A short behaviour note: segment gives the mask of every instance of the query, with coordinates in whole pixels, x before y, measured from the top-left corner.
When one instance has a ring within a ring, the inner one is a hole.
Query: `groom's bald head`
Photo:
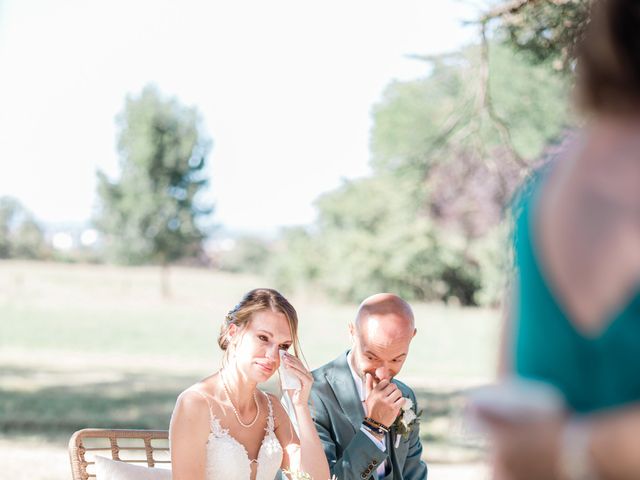
[[[370,323],[375,323],[376,327],[391,327],[392,332],[402,335],[408,332],[412,335],[415,327],[415,322],[413,312],[409,304],[397,295],[389,293],[379,293],[366,298],[360,305],[356,314],[355,325],[357,329],[368,328]]]
[[[369,297],[362,302],[358,309],[354,323],[349,326],[354,342],[354,358],[358,372],[362,375],[367,372],[372,373],[377,379],[390,378],[399,372],[408,354],[409,345],[416,332],[413,312],[409,304],[397,295],[389,293],[380,293]]]

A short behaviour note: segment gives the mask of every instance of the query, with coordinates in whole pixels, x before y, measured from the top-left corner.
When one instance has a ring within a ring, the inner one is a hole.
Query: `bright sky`
[[[211,197],[216,201],[215,222],[231,229],[259,231],[285,225],[308,223],[315,217],[313,202],[321,193],[339,186],[342,180],[368,173],[370,111],[391,80],[415,78],[425,73],[425,63],[406,58],[406,54],[431,54],[451,51],[477,39],[476,30],[461,23],[477,16],[478,4],[463,0],[326,0],[320,1],[290,0],[221,1],[102,0],[0,0],[0,195],[14,195],[43,222],[76,222],[88,220],[96,203],[95,172],[99,167],[116,179],[118,172],[115,115],[122,110],[126,93],[137,93],[151,81],[163,92],[199,109],[214,145],[210,155]]]

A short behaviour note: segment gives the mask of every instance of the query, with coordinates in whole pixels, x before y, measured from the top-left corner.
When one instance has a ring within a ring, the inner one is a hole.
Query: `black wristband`
[[[377,421],[370,417],[365,417],[364,421],[373,425],[377,427],[381,428],[387,432],[388,432],[390,427],[387,426]]]

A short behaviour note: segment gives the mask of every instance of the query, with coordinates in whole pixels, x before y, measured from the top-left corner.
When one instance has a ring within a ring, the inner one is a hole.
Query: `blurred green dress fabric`
[[[512,314],[513,324],[513,357],[515,374],[521,377],[545,381],[557,387],[564,395],[569,407],[579,413],[586,413],[640,400],[640,290],[612,317],[608,319],[603,330],[596,336],[587,337],[574,328],[545,278],[544,263],[537,255],[534,230],[537,198],[546,174],[541,173],[534,177],[515,202],[515,225],[514,240],[517,284]]]

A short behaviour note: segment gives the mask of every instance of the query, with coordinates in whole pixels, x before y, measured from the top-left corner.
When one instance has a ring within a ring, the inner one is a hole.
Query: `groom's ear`
[[[355,332],[355,328],[353,323],[349,323],[349,333],[351,337],[352,340],[354,340]]]

